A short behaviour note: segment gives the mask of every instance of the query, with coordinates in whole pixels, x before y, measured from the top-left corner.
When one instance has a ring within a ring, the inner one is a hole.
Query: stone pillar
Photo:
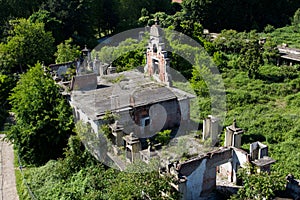
[[[225,146],[232,146],[238,148],[242,147],[241,146],[241,135],[244,131],[240,128],[238,128],[236,124],[236,120],[234,120],[232,125],[227,127],[226,126],[225,141]]]
[[[212,145],[215,145],[218,141],[218,135],[220,134],[221,130],[219,123],[220,120],[218,118],[214,117],[211,115],[209,115],[208,118],[204,119],[203,122],[203,135],[202,139],[205,140],[209,138],[211,138],[212,142]]]
[[[126,157],[130,162],[134,162],[136,160],[140,158],[140,153],[139,153],[141,149],[141,145],[139,139],[136,137],[135,137],[133,133],[129,133],[131,134],[124,137],[122,138],[125,140],[126,144]]]
[[[211,119],[207,118],[203,120],[203,129],[202,136],[202,140],[205,140],[209,138],[210,134],[210,120]]]
[[[221,131],[220,124],[219,125],[220,120],[218,118],[211,116],[209,116],[211,120],[211,129],[210,133],[213,145],[215,145],[218,141],[218,135],[219,135]]]
[[[99,70],[101,62],[98,60],[97,56],[96,56],[93,62],[93,72],[99,76],[100,74],[100,68]]]
[[[224,146],[232,146],[232,144],[233,132],[231,130],[227,129],[227,128],[226,126],[225,138],[225,142]]]
[[[241,146],[241,133],[234,133],[233,136],[232,146],[238,148],[242,147]]]

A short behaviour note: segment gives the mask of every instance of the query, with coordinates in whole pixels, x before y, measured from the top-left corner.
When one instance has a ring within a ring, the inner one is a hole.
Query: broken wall
[[[97,75],[93,73],[94,74],[89,74],[85,75],[75,76],[72,78],[71,89],[72,90],[80,90],[82,91],[93,90],[97,89]]]

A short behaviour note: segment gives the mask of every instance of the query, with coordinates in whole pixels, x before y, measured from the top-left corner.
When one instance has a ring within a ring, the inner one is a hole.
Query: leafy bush
[[[238,176],[242,179],[243,183],[243,187],[238,191],[237,195],[234,195],[231,199],[247,200],[250,199],[272,199],[277,191],[281,191],[285,189],[285,181],[284,177],[280,176],[277,174],[269,174],[265,172],[256,173],[248,174],[251,169],[248,168],[239,170],[239,172]]]
[[[114,169],[106,168],[95,159],[83,146],[78,136],[72,136],[69,140],[68,147],[65,154],[66,157],[57,161],[52,160],[42,167],[34,168],[26,171],[26,175],[30,188],[38,199],[52,200],[53,199],[87,200],[100,199],[141,199],[147,196],[156,199],[161,198],[161,192],[168,194],[172,198],[176,198],[178,194],[169,186],[170,177],[160,177],[157,171],[151,171],[142,173],[130,173],[132,168],[136,172],[136,168],[144,169],[150,166],[142,162],[140,163],[134,163],[128,167],[128,171],[124,172],[120,172]]]
[[[159,143],[161,143],[163,145],[169,144],[167,143],[170,141],[171,137],[171,130],[163,130],[165,131],[158,132],[155,136],[155,140]]]
[[[16,87],[14,88],[9,100],[12,106],[12,112],[14,112],[16,116],[16,124],[7,135],[6,138],[13,142],[23,160],[28,164],[41,165],[45,163],[50,159],[55,159],[61,156],[66,145],[67,139],[72,132],[73,124],[73,119],[71,110],[66,101],[59,92],[59,88],[55,83],[53,79],[44,74],[41,64],[37,64],[26,73],[22,75]],[[52,153],[48,153],[50,149]]]

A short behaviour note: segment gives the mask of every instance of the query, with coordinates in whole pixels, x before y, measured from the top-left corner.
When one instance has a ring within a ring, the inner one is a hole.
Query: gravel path
[[[1,140],[5,136],[2,134],[0,134],[0,200],[19,200],[19,199],[16,188],[15,171],[13,161],[14,163],[14,159],[13,146],[8,143]]]

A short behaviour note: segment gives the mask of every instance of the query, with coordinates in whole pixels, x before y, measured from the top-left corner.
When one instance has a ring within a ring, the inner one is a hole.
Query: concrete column
[[[232,144],[233,132],[230,130],[226,129],[225,138],[225,146],[232,146]]]

